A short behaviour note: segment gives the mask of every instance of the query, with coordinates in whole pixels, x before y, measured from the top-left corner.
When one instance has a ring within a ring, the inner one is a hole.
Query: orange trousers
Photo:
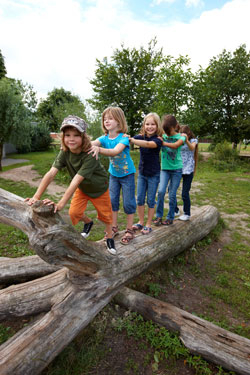
[[[99,220],[107,224],[112,224],[112,209],[110,197],[108,190],[103,194],[97,198],[92,198],[87,195],[77,188],[72,198],[69,210],[69,214],[73,225],[75,225],[82,219],[87,206],[88,201],[91,201],[97,211]]]

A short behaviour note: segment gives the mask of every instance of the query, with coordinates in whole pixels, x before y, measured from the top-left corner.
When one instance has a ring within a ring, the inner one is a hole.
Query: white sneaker
[[[114,239],[112,238],[108,238],[106,241],[107,245],[107,249],[112,255],[116,255],[117,254],[115,246]]]
[[[180,215],[179,220],[183,221],[187,221],[190,220],[190,216],[189,215],[185,215],[185,214],[181,216]]]
[[[179,209],[176,213],[175,211],[174,217],[178,217],[180,215],[180,211]]]

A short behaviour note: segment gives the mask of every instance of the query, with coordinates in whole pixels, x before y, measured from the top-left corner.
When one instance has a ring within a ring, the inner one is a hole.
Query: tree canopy
[[[200,134],[211,134],[220,140],[227,140],[236,144],[245,139],[250,139],[250,120],[249,116],[250,110],[250,54],[246,50],[246,46],[242,45],[232,53],[225,50],[219,55],[211,59],[209,66],[205,69],[200,69],[197,73],[196,77],[193,82],[193,104],[189,109],[189,120],[194,122],[199,129]]]
[[[101,61],[97,59],[97,68],[95,72],[95,77],[90,82],[92,85],[94,92],[92,99],[87,100],[93,108],[101,112],[107,107],[111,105],[116,105],[121,107],[125,114],[130,130],[130,134],[133,135],[139,130],[142,120],[144,114],[150,112],[154,99],[154,90],[153,85],[156,74],[156,70],[162,60],[162,50],[156,50],[156,41],[152,40],[148,45],[147,49],[142,47],[138,50],[135,48],[129,49],[122,46],[121,50],[117,49],[115,50],[110,63],[106,57]]]
[[[180,56],[175,59],[170,56],[163,56],[162,50],[156,50],[156,39],[150,42],[147,50],[142,47],[138,50],[126,48],[122,45],[120,50],[116,49],[111,58],[111,62],[105,57],[103,61],[97,60],[97,67],[94,78],[90,81],[95,94],[88,101],[93,108],[101,112],[109,105],[118,105],[124,110],[130,129],[130,134],[134,135],[139,129],[144,115],[154,110],[161,116],[166,113],[174,114],[180,122],[190,125],[197,135],[201,136],[210,134],[218,139],[227,140],[236,144],[241,140],[250,138],[249,101],[250,79],[250,56],[243,44],[232,53],[225,50],[218,56],[212,58],[206,69],[201,68],[194,74],[189,67],[190,59],[186,56]]]
[[[2,170],[1,162],[3,150],[3,144],[9,140],[12,134],[17,128],[21,128],[21,129],[25,126],[25,122],[27,118],[27,110],[22,100],[22,97],[17,87],[13,81],[7,78],[2,78],[0,81],[0,170]],[[25,132],[23,129],[23,137],[25,137]]]
[[[37,118],[46,125],[47,125],[50,130],[57,132],[59,129],[62,122],[63,118],[71,114],[76,115],[80,117],[85,117],[85,106],[78,96],[74,95],[69,91],[62,88],[56,88],[49,92],[47,98],[41,101],[38,106],[37,111]]]
[[[6,76],[7,72],[4,61],[4,58],[1,52],[1,49],[0,51],[0,79]]]
[[[193,75],[189,67],[190,59],[186,56],[180,56],[175,59],[170,56],[168,56],[163,59],[160,70],[157,74],[157,78],[155,81],[155,100],[153,109],[161,116],[167,113],[172,114],[179,119],[183,117],[183,113],[189,104],[191,94],[190,89],[192,85]]]

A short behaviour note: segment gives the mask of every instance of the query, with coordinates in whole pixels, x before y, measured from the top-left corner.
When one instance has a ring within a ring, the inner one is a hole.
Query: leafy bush
[[[25,153],[37,151],[44,151],[48,149],[52,141],[49,130],[44,124],[38,123],[39,124],[26,123],[22,129],[22,132],[16,133],[12,138],[13,142],[17,149],[18,153]]]
[[[46,126],[42,124],[37,124],[37,125],[33,127],[33,129],[31,139],[31,151],[44,151],[48,149],[52,141],[50,134],[50,132]]]
[[[11,141],[15,146],[17,150],[18,153],[27,153],[32,151],[31,141],[32,127],[33,127],[29,122],[28,124],[27,122],[23,124],[22,128],[17,128],[15,132],[11,135]]]
[[[211,161],[216,168],[217,169],[221,171],[225,171],[230,170],[230,171],[235,170],[239,163],[239,157],[238,152],[236,149],[232,149],[231,145],[227,142],[225,141],[222,143],[218,143],[214,148],[214,154],[211,159]]]

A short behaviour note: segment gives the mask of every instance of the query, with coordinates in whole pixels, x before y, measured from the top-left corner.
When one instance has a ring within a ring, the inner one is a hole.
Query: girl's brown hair
[[[171,131],[172,127],[175,131],[177,124],[178,124],[176,119],[175,116],[171,115],[165,115],[163,118],[162,123],[162,127],[165,133],[169,136],[170,136]]]
[[[160,118],[157,113],[152,112],[152,113],[147,114],[144,118],[141,129],[140,134],[143,136],[145,136],[146,133],[145,128],[145,124],[147,120],[149,117],[153,117],[153,119],[156,125],[157,125],[156,134],[158,136],[162,136],[163,132],[162,125],[161,127],[161,122]]]
[[[125,116],[123,110],[119,107],[114,107],[110,106],[105,109],[102,114],[102,129],[105,134],[107,134],[107,130],[104,125],[104,119],[105,115],[110,114],[111,114],[114,119],[118,122],[118,132],[121,133],[126,133],[128,130],[128,128]]]
[[[72,129],[76,130],[81,136],[82,140],[82,149],[80,149],[84,152],[87,152],[91,147],[91,142],[89,136],[85,133],[87,132],[80,133],[76,128],[71,126],[64,127],[61,133],[61,147],[63,150],[64,151],[69,151],[69,149],[65,144],[64,139],[64,135],[67,130]]]
[[[180,132],[183,133],[187,134],[188,138],[188,140],[195,138],[195,136],[194,134],[188,125],[182,125],[180,128]],[[197,168],[198,158],[198,144],[197,142],[194,152],[194,159],[195,163],[194,174],[195,174]]]

